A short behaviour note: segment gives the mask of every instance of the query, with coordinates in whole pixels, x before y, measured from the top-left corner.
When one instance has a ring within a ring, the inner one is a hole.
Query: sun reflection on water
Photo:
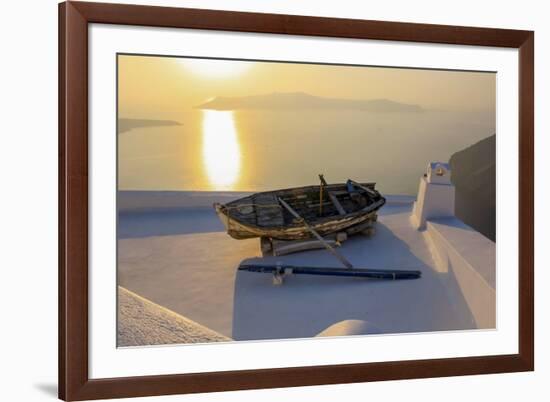
[[[241,165],[241,157],[240,146],[234,121],[233,112],[223,111],[215,111],[205,110],[203,113],[203,121],[202,125],[203,133],[203,159],[210,184],[215,188],[227,190],[231,189],[239,177]]]

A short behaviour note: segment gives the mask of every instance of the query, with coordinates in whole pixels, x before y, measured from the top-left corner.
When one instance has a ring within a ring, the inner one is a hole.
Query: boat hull
[[[300,240],[312,238],[311,232],[304,226],[273,228],[259,228],[255,226],[245,224],[229,217],[224,212],[216,210],[217,214],[224,225],[229,235],[234,238],[239,240],[260,237],[269,237],[274,239],[287,240]],[[344,217],[335,221],[309,225],[322,236],[340,232],[348,232],[358,226],[366,228],[368,223],[374,223],[377,219],[377,212],[369,212],[371,213],[360,214],[356,216]]]
[[[311,231],[303,224],[298,223],[290,225],[282,225],[274,227],[262,227],[242,220],[236,219],[231,215],[230,210],[227,205],[213,204],[216,212],[227,231],[230,236],[236,239],[247,239],[259,237],[267,237],[282,240],[302,240],[312,238]],[[377,218],[377,210],[384,205],[385,199],[381,196],[367,207],[344,215],[330,217],[330,219],[321,219],[317,221],[308,221],[309,226],[311,227],[322,236],[340,232],[344,232],[351,234],[364,230],[373,225]]]

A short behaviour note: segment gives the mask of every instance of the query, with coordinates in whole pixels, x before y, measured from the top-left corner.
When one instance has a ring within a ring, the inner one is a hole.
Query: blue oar
[[[270,273],[275,275],[296,274],[327,276],[357,277],[373,279],[395,280],[408,279],[417,279],[421,277],[421,271],[415,270],[396,270],[374,269],[361,269],[355,268],[349,269],[322,267],[312,267],[289,265],[268,265],[246,264],[241,264],[238,269],[244,271],[262,273]]]

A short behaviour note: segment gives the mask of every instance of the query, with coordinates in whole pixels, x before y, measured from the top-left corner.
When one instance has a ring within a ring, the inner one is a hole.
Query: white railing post
[[[451,172],[448,164],[441,162],[433,162],[428,165],[427,173],[420,178],[419,190],[416,201],[414,204],[411,219],[412,223],[417,229],[422,230],[426,228],[426,221],[432,218],[439,218],[443,217],[454,216],[455,210],[455,188],[451,181]]]

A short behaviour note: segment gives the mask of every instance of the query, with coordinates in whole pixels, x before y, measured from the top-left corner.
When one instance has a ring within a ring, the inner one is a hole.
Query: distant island
[[[182,124],[176,121],[170,120],[141,119],[127,118],[118,118],[118,134],[121,134],[137,128],[155,127],[168,126],[181,126]]]
[[[285,110],[310,109],[356,110],[387,113],[398,112],[421,112],[424,110],[419,105],[402,103],[386,99],[349,99],[320,97],[301,92],[283,93],[277,93],[239,97],[216,97],[194,107],[197,109],[216,110],[220,111],[229,110]]]

